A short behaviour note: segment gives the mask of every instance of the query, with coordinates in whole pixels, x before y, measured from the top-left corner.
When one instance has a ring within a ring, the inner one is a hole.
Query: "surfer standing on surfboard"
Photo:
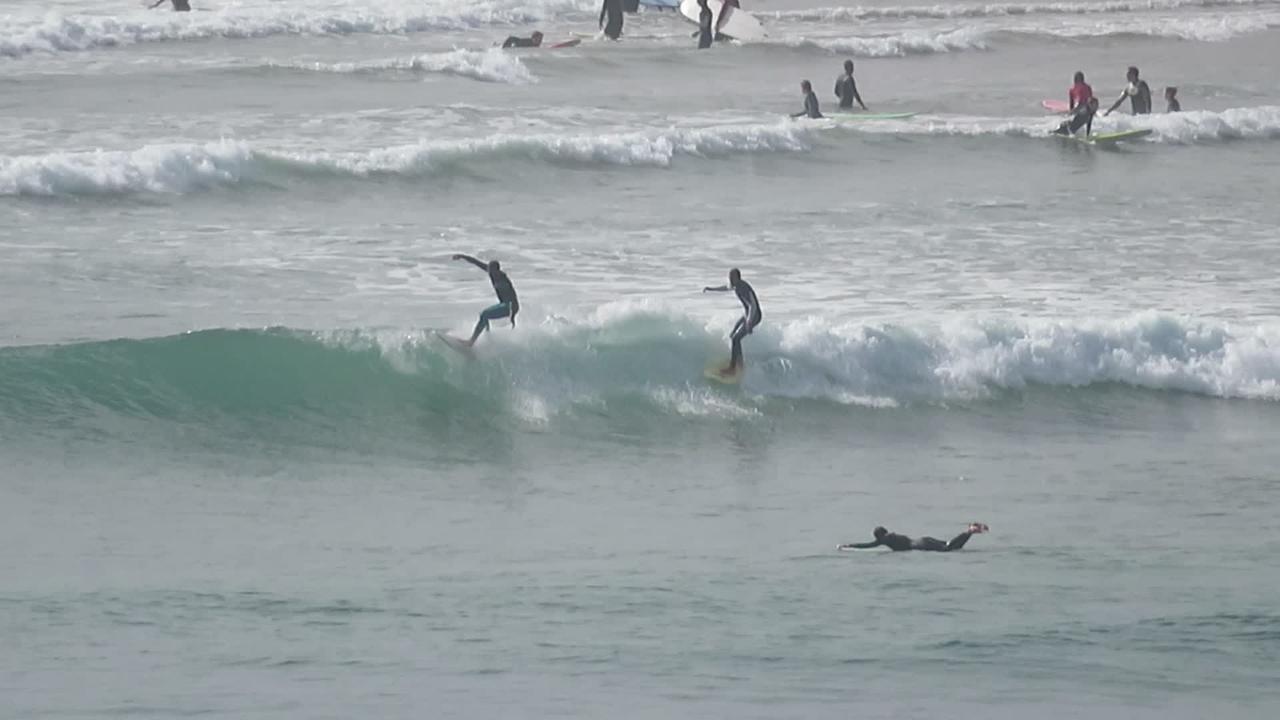
[[[461,253],[452,255],[453,260],[465,261],[487,272],[498,299],[498,303],[483,310],[470,339],[464,342],[467,346],[473,345],[482,333],[488,329],[491,320],[509,317],[513,328],[516,324],[516,316],[519,310],[519,303],[516,292],[506,273],[502,271],[497,260],[482,262],[473,257]]]
[[[888,547],[894,551],[909,551],[913,550],[943,552],[948,552],[962,549],[972,535],[984,533],[990,529],[984,523],[971,523],[967,529],[948,542],[927,536],[916,540],[904,535],[889,532],[885,527],[875,527],[873,534],[875,539],[871,542],[838,545],[837,550],[871,549],[882,546]]]
[[[744,308],[744,315],[736,324],[731,334],[731,363],[720,371],[721,376],[728,376],[742,369],[744,360],[741,344],[743,339],[752,333],[754,329],[762,320],[762,314],[757,297],[752,287],[742,279],[739,269],[733,267],[729,274],[729,285],[704,288],[703,292],[721,292],[734,291]]]

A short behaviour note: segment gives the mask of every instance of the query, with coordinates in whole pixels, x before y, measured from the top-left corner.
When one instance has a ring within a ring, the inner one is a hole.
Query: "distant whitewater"
[[[490,162],[535,164],[666,168],[678,158],[701,159],[765,153],[806,153],[824,133],[882,133],[939,137],[958,136],[1017,137],[1042,140],[1054,121],[1047,117],[995,118],[926,115],[908,120],[867,123],[842,123],[834,121],[749,123],[697,127],[577,134],[498,134],[476,139],[427,141],[366,151],[303,152],[274,150],[231,140],[202,144],[158,144],[130,151],[62,152],[30,156],[0,157],[0,196],[63,196],[141,193],[184,193],[280,178],[364,178],[386,176],[412,179],[454,175],[463,167],[479,168]],[[1239,140],[1280,140],[1280,105],[1213,112],[1199,111],[1138,117],[1114,116],[1098,123],[1095,129],[1122,130],[1146,128],[1155,132],[1142,142],[1185,144]]]

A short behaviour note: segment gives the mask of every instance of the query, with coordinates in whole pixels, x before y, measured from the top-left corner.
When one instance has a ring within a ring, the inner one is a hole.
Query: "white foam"
[[[804,38],[785,41],[789,45],[795,47],[816,47],[830,52],[867,58],[899,57],[910,55],[942,53],[970,50],[982,50],[988,47],[985,33],[971,29],[962,29],[941,32],[927,31],[910,31],[882,36],[838,38]]]
[[[280,66],[294,69],[341,74],[349,74],[385,71],[413,71],[454,75],[489,82],[513,84],[529,84],[537,81],[518,56],[495,48],[484,50],[455,49],[451,52],[422,54],[405,58],[397,58],[348,63],[293,63]]]
[[[521,24],[544,21],[569,12],[581,12],[590,4],[580,0],[478,0],[474,2],[440,0],[430,3],[358,3],[313,6],[294,2],[246,7],[226,7],[210,12],[176,13],[133,10],[116,15],[64,14],[49,12],[39,16],[0,16],[0,55],[15,57],[42,52],[70,52],[140,43],[219,38],[240,39],[290,35],[404,34],[440,30],[463,30],[495,24]]]
[[[1036,15],[1080,15],[1114,13],[1127,13],[1188,8],[1218,8],[1245,7],[1274,4],[1274,0],[1113,0],[1100,2],[1009,3],[927,5],[887,7],[833,7],[761,13],[755,12],[759,16],[782,20],[813,22],[828,24],[834,21],[858,21],[884,19],[941,19],[997,17]]]
[[[231,142],[220,142],[202,145],[186,144],[151,145],[132,151],[61,152],[34,156],[0,157],[0,195],[68,195],[141,192],[180,193],[219,184],[238,183],[252,172],[252,152],[246,144]]]

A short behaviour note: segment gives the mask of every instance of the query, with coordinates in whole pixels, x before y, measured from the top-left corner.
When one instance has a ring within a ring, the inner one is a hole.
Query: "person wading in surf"
[[[488,329],[491,320],[509,317],[513,328],[516,324],[516,316],[519,311],[519,303],[516,292],[506,273],[502,271],[497,260],[482,262],[473,257],[461,253],[452,255],[453,260],[465,261],[487,272],[498,299],[498,303],[483,310],[470,339],[464,342],[468,345],[473,345],[482,333]]]
[[[744,315],[736,324],[731,334],[731,358],[728,366],[720,370],[721,375],[728,376],[740,370],[744,362],[741,344],[743,339],[752,333],[754,329],[762,320],[762,313],[754,290],[746,281],[742,280],[740,270],[734,267],[729,274],[729,285],[704,288],[703,292],[726,292],[732,290],[743,305]]]
[[[166,2],[170,2],[174,11],[187,12],[191,10],[188,0],[158,0],[148,8],[151,9],[155,9]]]
[[[962,549],[973,535],[987,532],[989,529],[987,525],[980,523],[971,523],[966,531],[961,533],[948,542],[926,536],[917,540],[904,535],[889,532],[885,527],[876,527],[873,533],[874,541],[865,543],[842,544],[837,546],[837,550],[869,549],[884,546],[894,551],[909,551],[913,550],[943,552],[948,552]]]
[[[839,100],[839,109],[852,109],[855,100],[864,112],[868,110],[858,92],[854,75],[854,63],[852,59],[844,61],[844,74],[838,77],[835,86],[835,94]]]
[[[1130,99],[1132,114],[1137,115],[1149,114],[1152,109],[1152,100],[1150,88],[1146,82],[1139,77],[1139,69],[1135,66],[1129,66],[1127,73],[1128,84],[1122,94],[1110,108],[1103,115],[1108,116],[1121,105],[1126,98]]]
[[[624,18],[622,0],[603,0],[602,6],[599,18],[599,25],[606,36],[613,40],[618,40],[622,33]],[[606,15],[608,19],[606,24]]]
[[[812,88],[810,81],[804,79],[801,83],[801,89],[804,96],[804,108],[801,112],[792,114],[792,118],[806,117],[812,119],[821,119],[823,116],[820,111],[819,102],[817,97]]]

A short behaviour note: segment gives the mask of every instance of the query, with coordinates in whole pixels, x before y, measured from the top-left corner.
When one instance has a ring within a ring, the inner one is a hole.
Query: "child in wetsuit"
[[[1180,103],[1176,96],[1178,88],[1170,86],[1165,88],[1165,98],[1167,102],[1167,112],[1171,113],[1180,112],[1181,108]]]

